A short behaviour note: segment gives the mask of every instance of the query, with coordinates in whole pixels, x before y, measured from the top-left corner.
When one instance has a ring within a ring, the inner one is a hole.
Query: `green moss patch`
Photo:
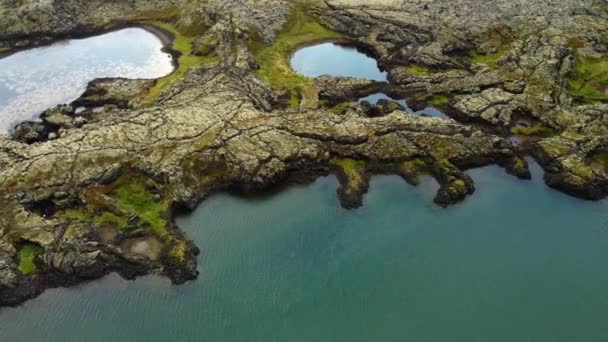
[[[157,191],[161,186],[152,180],[148,178],[127,172],[126,174],[110,185],[95,186],[87,190],[84,195],[86,199],[86,205],[57,213],[62,217],[93,224],[98,227],[109,224],[119,230],[123,230],[129,228],[129,219],[135,214],[139,219],[138,229],[142,229],[163,238],[168,234],[166,216],[171,204],[170,197],[164,192]]]
[[[509,50],[511,46],[513,39],[507,34],[497,28],[490,28],[487,33],[490,42],[494,42],[495,51],[491,53],[483,53],[478,50],[480,49],[472,49],[469,53],[473,64],[479,64],[486,65],[492,68],[496,68],[498,60],[500,60]]]
[[[181,240],[173,240],[173,243],[171,248],[169,252],[169,257],[181,263],[182,262],[186,261],[188,253],[189,253],[189,247],[185,241]]]
[[[596,58],[580,56],[577,52],[575,65],[568,76],[568,91],[573,95],[588,101],[599,101],[608,100],[608,56]]]
[[[37,272],[38,268],[36,263],[39,256],[44,253],[44,248],[38,244],[32,242],[28,242],[21,246],[18,250],[18,258],[19,260],[18,269],[22,275],[28,275]]]
[[[170,229],[168,220],[172,202],[172,188],[158,182],[129,169],[121,177],[111,184],[94,186],[86,190],[83,194],[86,200],[86,205],[57,213],[61,217],[81,221],[85,224],[93,225],[100,229],[107,225],[110,225],[126,234],[139,238],[143,236],[156,237],[163,246],[163,253],[170,262],[171,267],[177,267],[188,260],[192,253],[191,247],[181,236]]]
[[[348,158],[332,158],[330,161],[330,165],[340,169],[346,177],[348,182],[348,190],[353,191],[359,189],[363,184],[364,180],[363,175],[366,165],[365,161],[352,159]]]
[[[180,15],[180,11],[179,7],[175,6],[169,6],[169,7],[158,9],[143,11],[136,11],[128,15],[129,21],[147,21],[170,20],[177,19]]]
[[[604,12],[608,14],[608,2],[607,2],[604,0],[594,0],[592,4],[593,6],[597,6],[601,8]]]
[[[431,100],[431,104],[435,106],[440,106],[448,104],[450,100],[447,96],[441,95],[435,95]]]
[[[344,114],[351,104],[351,102],[342,102],[332,107],[332,106],[327,107],[328,111],[335,114],[340,115]]]
[[[80,208],[78,209],[70,209],[63,212],[61,214],[63,217],[74,220],[78,220],[84,222],[91,222],[99,226],[106,224],[110,224],[120,230],[125,229],[129,223],[127,218],[108,211],[98,212],[91,211],[84,208]]]
[[[430,70],[427,68],[423,66],[417,65],[411,65],[407,67],[408,72],[409,72],[414,75],[418,76],[422,76],[422,77],[431,75],[430,74]]]
[[[148,190],[145,183],[139,178],[135,178],[126,181],[115,189],[110,195],[114,202],[124,213],[137,214],[142,221],[148,226],[151,231],[162,237],[167,233],[166,229],[167,223],[164,216],[168,208],[167,203],[161,202],[155,198],[155,194]]]
[[[481,64],[486,65],[492,68],[496,68],[498,60],[508,51],[508,46],[501,46],[496,52],[488,54],[482,54],[476,49],[471,50],[470,55],[474,64]]]
[[[410,161],[411,165],[412,165],[418,168],[424,168],[427,166],[426,162],[422,159],[418,158],[416,158]]]
[[[153,21],[147,23],[160,28],[173,34],[174,38],[172,49],[179,52],[180,56],[178,60],[178,67],[174,72],[167,76],[157,80],[154,87],[152,87],[145,101],[147,103],[151,103],[155,101],[163,90],[164,89],[175,80],[183,78],[184,74],[190,69],[207,63],[213,63],[217,62],[217,58],[213,56],[201,56],[196,54],[197,52],[194,48],[194,36],[185,35],[173,25],[162,21]],[[201,50],[200,46],[197,50]]]
[[[402,162],[400,165],[401,170],[409,174],[417,174],[422,172],[427,171],[428,167],[427,163],[422,159],[420,158],[416,158],[414,159]]]
[[[461,179],[458,179],[454,181],[450,184],[452,185],[460,188],[464,188],[466,185],[465,181]]]
[[[420,158],[416,158],[400,162],[397,166],[397,173],[401,175],[409,184],[414,185],[418,185],[420,182],[420,176],[428,173],[432,170],[424,159]]]
[[[254,40],[250,41],[249,46],[259,65],[258,75],[276,89],[283,89],[289,91],[291,97],[290,104],[293,107],[297,107],[301,99],[312,86],[312,81],[308,78],[300,75],[293,71],[290,65],[289,59],[292,53],[299,47],[303,45],[319,41],[344,38],[344,35],[330,30],[321,25],[313,19],[310,15],[306,14],[305,8],[296,5],[292,12],[289,20],[282,31],[278,35],[274,43],[270,45]]]
[[[553,129],[545,126],[541,124],[537,124],[529,127],[515,127],[511,128],[511,133],[515,135],[535,136],[546,137],[552,137],[557,135],[557,132]]]

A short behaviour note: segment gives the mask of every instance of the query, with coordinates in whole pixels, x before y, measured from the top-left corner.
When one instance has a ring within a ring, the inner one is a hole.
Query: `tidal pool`
[[[343,77],[351,77],[367,79],[387,82],[387,73],[380,70],[375,59],[366,55],[353,47],[335,44],[336,43],[324,43],[303,48],[295,52],[291,60],[291,65],[294,70],[304,76],[311,77],[318,77],[324,75]]]
[[[203,202],[193,213],[181,217],[176,221],[201,248],[199,280],[175,288],[162,278],[150,277],[131,282],[113,276],[74,288],[51,290],[21,307],[0,309],[0,341],[188,341],[367,341],[436,341],[548,342],[603,341],[608,334],[605,318],[608,314],[608,202],[588,202],[569,197],[545,186],[538,166],[533,164],[534,180],[526,182],[511,177],[495,166],[468,172],[476,182],[477,192],[461,204],[444,210],[432,204],[436,183],[427,178],[420,187],[411,187],[398,177],[374,177],[363,208],[350,212],[339,207],[335,192],[337,183],[334,177],[322,178],[308,186],[289,188],[271,196],[244,198],[220,193]]]
[[[172,56],[161,51],[163,44],[157,36],[141,28],[128,28],[89,38],[62,41],[51,45],[18,52],[0,60],[0,134],[8,132],[16,123],[26,120],[32,120],[43,111],[59,104],[68,103],[79,97],[86,88],[87,83],[96,78],[114,77],[154,79],[167,75],[173,71]]]

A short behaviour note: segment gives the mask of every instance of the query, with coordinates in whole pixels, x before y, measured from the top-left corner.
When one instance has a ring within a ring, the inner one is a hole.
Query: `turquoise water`
[[[303,48],[295,52],[291,60],[291,65],[294,70],[302,75],[309,77],[318,77],[323,75],[327,75],[343,77],[351,77],[367,79],[378,81],[387,81],[387,73],[380,70],[375,59],[364,54],[353,47],[339,45],[332,43],[325,43]]]
[[[271,196],[245,198],[222,194],[212,196],[192,213],[176,220],[201,248],[200,279],[177,288],[167,281],[153,276],[130,283],[113,276],[71,289],[52,290],[16,309],[0,309],[0,341],[295,341],[426,341],[498,342],[529,341],[540,342],[605,341],[608,334],[608,268],[608,202],[582,202],[545,187],[538,166],[534,166],[534,181],[525,182],[506,175],[503,170],[493,167],[470,171],[478,191],[461,205],[442,210],[431,203],[437,185],[428,178],[420,187],[411,187],[398,177],[374,177],[363,209],[348,212],[337,205],[335,177],[322,178],[308,186],[288,188]]]
[[[412,114],[418,115],[422,115],[422,114],[435,117],[447,118],[448,116],[442,112],[434,108],[430,107],[424,108],[423,110],[415,111],[411,109],[408,105],[406,100],[399,99],[395,99],[385,94],[381,93],[377,93],[359,99],[358,101],[361,102],[366,101],[372,104],[376,104],[379,100],[383,99],[396,102],[403,106],[406,110],[408,112]]]
[[[96,78],[113,77],[136,78],[158,78],[169,74],[173,69],[171,56],[161,51],[163,43],[154,34],[139,28],[129,28],[89,38],[64,41],[48,46],[22,51],[0,59],[0,134],[7,132],[13,125],[21,121],[33,119],[43,111],[59,104],[71,102],[80,96],[86,88],[87,83]]]

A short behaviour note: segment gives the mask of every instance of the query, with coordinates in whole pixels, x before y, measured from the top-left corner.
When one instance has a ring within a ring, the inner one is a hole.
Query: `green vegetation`
[[[19,264],[18,269],[22,275],[28,275],[34,273],[38,270],[36,263],[37,258],[44,252],[44,248],[38,244],[33,242],[29,242],[20,247],[18,251]]]
[[[86,205],[81,207],[68,210],[58,213],[62,217],[74,219],[100,227],[108,224],[113,225],[116,229],[126,231],[140,237],[141,233],[158,237],[168,249],[167,256],[180,263],[185,261],[190,251],[189,245],[178,235],[173,234],[169,229],[166,217],[172,203],[171,188],[167,189],[162,185],[149,178],[142,176],[131,170],[127,170],[121,177],[111,184],[94,186],[85,191]],[[129,225],[131,217],[138,217],[137,225]]]
[[[171,249],[169,253],[169,257],[180,262],[184,262],[186,259],[189,250],[188,246],[186,242],[182,240],[173,240],[173,244]]]
[[[414,158],[414,159],[403,161],[397,165],[398,167],[398,173],[405,178],[407,182],[413,185],[416,185],[420,183],[420,176],[431,171],[431,169],[425,160],[421,158]]]
[[[416,158],[411,160],[405,161],[400,164],[401,169],[409,173],[414,173],[416,174],[423,171],[426,171],[428,166],[426,162],[422,159],[420,158]]]
[[[143,22],[158,21],[162,20],[165,21],[177,19],[180,15],[180,11],[179,7],[175,6],[171,6],[164,8],[145,11],[134,11],[128,15],[129,21],[139,21]]]
[[[124,229],[128,226],[128,221],[126,217],[116,215],[116,214],[109,212],[104,212],[100,215],[94,218],[94,222],[98,225],[106,224],[110,224],[113,225],[119,229]]]
[[[96,225],[100,226],[106,224],[110,224],[120,230],[124,229],[128,226],[128,222],[127,217],[119,216],[111,212],[105,211],[100,213],[96,213],[85,209],[70,209],[63,212],[61,216],[74,220],[78,220],[84,222],[92,222]]]
[[[461,179],[457,179],[450,184],[453,186],[454,186],[462,188],[466,187],[466,185],[465,181]]]
[[[492,68],[496,68],[498,60],[503,57],[505,53],[509,51],[513,38],[508,34],[504,32],[498,28],[490,28],[487,33],[488,35],[489,41],[494,43],[495,48],[495,52],[491,53],[482,53],[477,49],[472,49],[469,54],[474,64],[481,64],[486,65]]]
[[[352,159],[348,158],[332,158],[330,161],[330,165],[340,169],[344,174],[348,181],[348,190],[351,191],[355,190],[359,188],[363,185],[364,180],[363,175],[366,165],[365,161]]]
[[[411,165],[412,165],[418,168],[424,168],[427,166],[426,162],[422,159],[418,158],[416,158],[410,161]]]
[[[138,215],[143,222],[148,224],[151,231],[162,237],[167,233],[166,228],[167,223],[163,216],[168,209],[168,205],[155,199],[155,195],[151,191],[147,189],[146,185],[140,178],[134,178],[126,181],[115,189],[110,195],[113,199],[116,205],[124,212]]]
[[[411,65],[407,67],[407,70],[412,74],[418,76],[429,76],[430,74],[430,70],[427,68],[423,66],[417,65]]]
[[[586,57],[582,56],[577,53],[575,67],[570,71],[568,82],[568,91],[573,95],[581,98],[588,102],[593,101],[599,101],[608,100],[608,56],[598,58]]]
[[[216,62],[216,58],[209,56],[204,56],[196,55],[196,51],[194,51],[194,36],[186,35],[182,34],[174,25],[160,21],[154,21],[148,23],[174,34],[174,39],[172,48],[180,53],[180,56],[178,60],[178,67],[174,72],[167,76],[157,80],[154,87],[150,91],[145,101],[148,103],[152,103],[160,94],[163,89],[177,79],[181,79],[188,70],[194,67],[207,63],[212,63]]]
[[[594,6],[599,6],[602,10],[608,14],[608,2],[607,2],[603,0],[594,0],[592,4]]]
[[[342,102],[335,106],[328,109],[331,112],[335,114],[340,115],[344,114],[351,104],[351,102]]]
[[[515,127],[511,128],[511,133],[515,135],[535,136],[546,137],[551,137],[557,135],[557,132],[553,129],[548,127],[541,124],[537,124],[530,127]]]
[[[441,95],[437,95],[433,97],[431,101],[431,104],[435,106],[440,106],[448,104],[450,100],[447,96]]]
[[[151,232],[162,238],[167,234],[165,214],[169,209],[170,204],[167,198],[154,193],[149,188],[155,188],[156,184],[151,180],[128,173],[110,185],[91,187],[85,194],[87,204],[81,207],[69,209],[59,213],[63,217],[84,222],[92,223],[97,226],[109,224],[120,230],[128,229],[129,218],[135,214],[143,225],[139,227]]]
[[[296,49],[304,44],[326,40],[343,38],[343,35],[332,31],[324,27],[315,21],[312,17],[305,13],[305,9],[297,5],[292,13],[288,22],[285,27],[278,35],[274,44],[270,45],[264,44],[258,41],[250,41],[250,48],[260,66],[258,73],[259,77],[271,84],[276,89],[283,89],[289,91],[291,99],[289,104],[293,107],[297,107],[302,97],[307,95],[312,86],[312,82],[309,78],[299,75],[292,70],[289,63],[289,59],[291,55]]]
[[[517,157],[514,158],[514,167],[517,169],[521,169],[526,167],[526,163],[525,162],[522,158],[517,156]]]
[[[499,59],[509,50],[508,46],[500,46],[496,52],[488,54],[480,54],[477,49],[471,50],[470,55],[474,64],[483,64],[488,66],[492,68],[495,68]]]
[[[173,5],[166,7],[143,11],[136,10],[127,15],[128,21],[131,22],[139,22],[151,24],[155,22],[174,23],[175,28],[181,33],[188,36],[193,36],[202,34],[206,28],[204,27],[202,18],[197,10],[200,5],[200,0],[188,0],[178,5]]]

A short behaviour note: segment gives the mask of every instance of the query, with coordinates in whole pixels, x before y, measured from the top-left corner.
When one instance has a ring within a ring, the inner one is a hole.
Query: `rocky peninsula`
[[[45,111],[40,122],[21,122],[11,136],[0,136],[0,306],[15,306],[51,287],[68,286],[116,272],[128,279],[147,274],[166,275],[176,284],[197,278],[197,248],[173,222],[174,211],[195,206],[213,192],[231,190],[250,192],[311,180],[322,175],[337,173],[341,186],[338,192],[343,207],[358,208],[372,174],[397,174],[415,185],[420,174],[431,174],[441,186],[434,200],[440,206],[454,205],[474,192],[474,182],[464,170],[496,163],[523,180],[530,177],[524,156],[531,156],[544,168],[546,184],[571,195],[596,201],[608,195],[608,3],[603,0],[337,0],[315,1],[259,0],[143,0],[124,1],[80,0],[0,0],[0,55],[68,38],[88,36],[130,26],[144,27],[161,35],[177,63],[176,72],[159,80],[98,79],[90,83],[86,92],[77,101]],[[389,83],[326,76],[312,80],[296,74],[289,66],[290,55],[299,47],[323,41],[338,41],[360,47],[373,56],[388,73]],[[439,107],[450,119],[410,115],[389,104],[370,106],[358,103],[357,98],[379,92],[408,99],[413,108]]]

